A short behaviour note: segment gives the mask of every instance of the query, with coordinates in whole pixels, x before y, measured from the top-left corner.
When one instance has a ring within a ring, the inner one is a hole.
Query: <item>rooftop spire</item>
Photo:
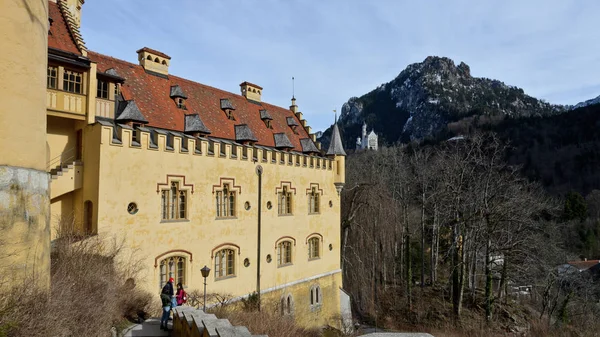
[[[339,129],[337,123],[337,113],[336,115],[336,120],[334,124],[333,125],[330,144],[326,154],[329,155],[333,155],[346,156],[346,154],[342,144],[341,137],[339,131]]]
[[[293,95],[292,96],[292,100],[295,100],[295,79],[292,75],[292,91]]]

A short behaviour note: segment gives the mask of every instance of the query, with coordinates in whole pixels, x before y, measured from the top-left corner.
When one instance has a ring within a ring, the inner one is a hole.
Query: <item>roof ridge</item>
[[[87,52],[87,48],[82,37],[78,27],[76,26],[75,21],[73,17],[64,0],[57,0],[58,6],[62,15],[65,20],[67,28],[72,39],[79,51],[83,54]]]

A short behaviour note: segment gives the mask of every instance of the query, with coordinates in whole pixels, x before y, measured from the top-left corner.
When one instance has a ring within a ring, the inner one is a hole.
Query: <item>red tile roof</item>
[[[259,105],[248,100],[243,96],[211,87],[176,76],[170,75],[166,78],[146,73],[142,66],[90,51],[87,56],[96,63],[98,72],[104,72],[113,67],[119,76],[126,79],[121,91],[126,100],[134,100],[148,122],[148,126],[183,132],[184,126],[185,114],[198,113],[202,121],[211,132],[210,136],[220,138],[235,140],[235,125],[247,124],[257,139],[257,145],[274,147],[274,133],[285,133],[292,143],[295,151],[302,151],[300,139],[311,138],[303,127],[295,128],[298,134],[294,134],[287,122],[287,117],[291,117],[300,124],[299,120],[291,110],[263,102]],[[187,110],[178,109],[173,99],[169,97],[172,85],[179,85],[188,98],[185,102]],[[224,98],[229,99],[235,108],[233,112],[235,120],[229,120],[224,111],[220,107],[220,101]],[[266,109],[273,119],[271,123],[272,129],[268,129],[260,117],[260,109]]]
[[[48,47],[57,49],[81,55],[81,53],[77,46],[75,41],[69,30],[68,25],[60,9],[58,4],[51,1],[49,1],[49,17],[53,20],[48,36]]]
[[[145,51],[156,55],[159,56],[169,59],[171,59],[171,57],[161,52],[147,47],[140,48],[142,49],[137,50],[137,54],[138,53],[142,51]]]

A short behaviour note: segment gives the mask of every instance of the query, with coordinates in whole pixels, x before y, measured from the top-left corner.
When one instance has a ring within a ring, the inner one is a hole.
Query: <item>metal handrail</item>
[[[76,158],[76,154],[74,151],[76,150],[75,146],[64,151],[60,154],[48,161],[47,166],[47,171],[51,171],[50,170],[55,168],[58,166],[63,166],[63,164],[68,163],[72,163]]]

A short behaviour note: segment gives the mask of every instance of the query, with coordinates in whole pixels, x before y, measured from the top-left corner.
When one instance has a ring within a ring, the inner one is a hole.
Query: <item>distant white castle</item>
[[[376,133],[372,130],[367,134],[367,127],[366,122],[364,122],[362,128],[362,138],[360,137],[357,138],[356,147],[357,150],[361,150],[365,149],[376,150],[378,149],[378,137]]]

